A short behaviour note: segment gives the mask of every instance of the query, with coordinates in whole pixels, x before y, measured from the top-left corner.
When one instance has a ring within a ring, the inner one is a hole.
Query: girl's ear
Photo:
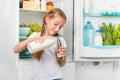
[[[46,19],[46,23],[48,23],[50,21],[49,17],[46,17],[45,21]]]

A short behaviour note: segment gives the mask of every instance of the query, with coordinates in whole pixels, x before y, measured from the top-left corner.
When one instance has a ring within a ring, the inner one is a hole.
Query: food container
[[[27,37],[28,33],[29,35],[30,29],[29,27],[28,27],[19,27],[19,36],[22,37]]]

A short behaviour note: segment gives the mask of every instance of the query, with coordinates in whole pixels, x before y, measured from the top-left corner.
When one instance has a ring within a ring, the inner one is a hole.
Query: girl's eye
[[[54,23],[55,26],[58,26],[58,23]]]
[[[59,27],[60,30],[62,27]]]
[[[55,22],[54,25],[59,27],[60,30],[63,26],[62,24],[60,27],[59,23]]]

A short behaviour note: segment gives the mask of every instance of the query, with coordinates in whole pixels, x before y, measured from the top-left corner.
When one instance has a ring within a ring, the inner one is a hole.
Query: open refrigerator
[[[65,39],[67,44],[67,54],[68,52],[67,58],[67,62],[69,62],[67,63],[72,62],[73,58],[73,32],[72,34],[73,30],[73,0],[45,0],[47,2],[52,2],[54,5],[54,7],[59,8],[60,8],[65,12],[67,19],[67,21],[65,25],[64,24],[64,28],[60,31],[60,33]],[[16,65],[17,63],[18,75],[18,80],[28,80],[32,79],[33,62],[33,60],[32,56],[27,52],[29,51],[25,50],[18,54],[17,58],[17,62]],[[48,11],[46,10],[34,9],[30,9],[18,8],[18,16],[17,18],[19,22],[17,25],[23,24],[23,23],[28,25],[37,23],[38,24],[41,26],[42,25],[42,21],[43,17]],[[27,38],[28,37],[18,35],[20,34],[20,27],[17,27],[18,32],[17,33],[17,42],[19,42]],[[29,0],[34,2],[38,0]],[[68,2],[69,1],[70,4],[66,5]],[[25,75],[27,76],[24,76]]]
[[[92,24],[94,28],[94,31],[98,29],[99,29],[100,25],[103,23],[107,24],[112,23],[112,25],[115,25],[115,29],[118,27],[116,27],[120,22],[120,18],[119,20],[120,14],[120,5],[116,5],[120,3],[120,1],[118,0],[75,0],[74,3],[74,60],[77,61],[89,61],[93,60],[97,61],[104,60],[119,60],[120,56],[120,46],[115,44],[105,45],[102,44],[102,46],[95,46],[93,43],[93,46],[84,46],[83,43],[84,42],[83,39],[84,35],[83,37],[83,28],[85,25],[87,21],[91,21]],[[95,36],[95,31],[94,34]],[[92,39],[91,37],[90,39]]]
[[[70,4],[65,7],[69,7],[68,8],[64,8],[66,3],[67,3],[67,1],[59,0],[44,0],[47,2],[45,3],[50,2],[52,2],[53,3],[55,8],[61,8],[65,13],[67,17],[67,22],[64,27],[60,32],[60,34],[64,37],[66,41],[68,46],[67,47],[67,53],[69,53],[67,58],[69,63],[70,62],[72,61],[72,57],[73,53],[72,55],[73,49],[72,51],[73,39],[73,33],[72,35],[73,29],[73,2],[74,1],[70,0]],[[37,24],[36,23],[40,25],[41,28],[43,16],[48,12],[47,10],[43,10],[35,9],[37,10],[31,9],[29,9],[19,8],[19,25],[22,24],[31,25],[29,24],[33,25]],[[27,55],[27,51],[23,51],[20,55],[19,53],[19,58],[22,59],[27,59],[31,58],[30,54],[28,53]],[[19,37],[19,41],[21,41],[27,38],[28,37],[20,36]],[[37,0],[30,0],[34,2]],[[35,26],[34,26],[34,27],[38,28]]]
[[[0,6],[1,12],[0,14],[1,18],[1,22],[0,24],[2,25],[0,31],[1,40],[0,41],[1,45],[0,46],[0,61],[1,65],[0,69],[1,73],[0,80],[31,80],[32,78],[32,72],[33,60],[31,57],[31,56],[24,54],[23,55],[15,54],[13,50],[15,45],[20,41],[28,37],[23,37],[19,36],[19,24],[23,23],[28,24],[32,23],[37,22],[40,24],[42,21],[43,16],[47,11],[36,10],[24,9],[19,8],[19,1],[21,0],[13,0],[15,1],[7,0],[3,0],[5,1],[1,1]],[[73,0],[48,0],[46,1],[51,1],[53,2],[55,7],[58,7],[62,9],[65,13],[67,17],[67,22],[64,29],[61,32],[61,33],[67,42],[68,45],[67,50],[69,54],[68,55],[67,60],[68,62],[72,62],[73,52],[72,47],[73,41],[72,37],[74,36],[72,35],[73,29]],[[66,5],[69,1],[71,3],[67,5]],[[34,1],[36,0],[32,0],[30,1]]]
[[[65,39],[68,45],[67,50],[68,51],[67,60],[68,62],[81,61],[92,61],[111,60],[111,61],[115,60],[119,60],[120,56],[120,47],[118,46],[113,45],[109,46],[99,46],[87,47],[83,46],[83,28],[87,20],[91,21],[94,28],[97,29],[99,25],[103,22],[109,23],[110,22],[114,23],[112,24],[117,24],[120,22],[119,15],[109,15],[111,16],[100,15],[101,11],[106,11],[104,10],[112,11],[110,10],[115,11],[113,10],[120,12],[120,4],[119,6],[120,2],[119,0],[89,0],[90,4],[92,5],[90,8],[90,12],[88,13],[84,13],[83,8],[84,10],[84,6],[85,0],[48,0],[55,2],[57,7],[59,7],[63,9],[67,16],[67,22],[64,28],[61,33]],[[0,23],[3,27],[1,27],[0,35],[1,37],[0,43],[4,43],[1,45],[0,46],[1,50],[0,51],[0,59],[1,63],[5,63],[0,65],[2,66],[0,69],[0,70],[2,73],[0,77],[0,80],[30,80],[32,76],[31,72],[32,68],[32,59],[30,58],[21,59],[20,60],[19,55],[15,55],[13,51],[14,46],[18,43],[21,38],[20,39],[19,32],[19,23],[23,23],[24,22],[27,24],[31,23],[35,18],[35,21],[41,22],[42,21],[38,18],[40,17],[41,19],[43,14],[47,12],[36,10],[29,10],[19,9],[19,0],[15,0],[14,2],[10,0],[5,0],[1,2],[1,17],[3,22]],[[11,75],[7,77],[5,75]],[[101,5],[101,4],[105,4],[106,5]],[[23,56],[22,56],[20,57],[25,57]],[[68,3],[69,1],[69,5]],[[8,66],[9,64],[9,68]]]

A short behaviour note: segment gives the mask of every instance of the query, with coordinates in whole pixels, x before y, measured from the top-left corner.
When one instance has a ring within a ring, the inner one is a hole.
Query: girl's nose
[[[58,25],[54,30],[57,32],[60,30]]]

